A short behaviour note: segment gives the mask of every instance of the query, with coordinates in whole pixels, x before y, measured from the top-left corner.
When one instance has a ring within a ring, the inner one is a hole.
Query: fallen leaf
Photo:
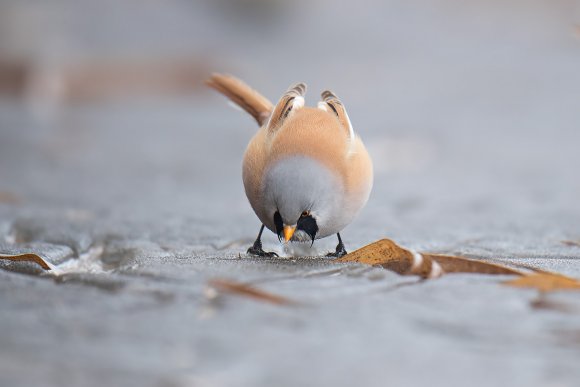
[[[545,272],[540,272],[528,275],[512,280],[504,282],[505,285],[516,287],[534,288],[544,292],[560,290],[580,290],[580,283],[578,280],[558,274]]]
[[[567,246],[569,246],[580,247],[580,241],[565,240],[561,242]]]
[[[21,261],[34,262],[41,266],[44,270],[53,270],[54,266],[39,255],[33,253],[15,254],[0,254],[0,259],[8,260],[13,261]]]
[[[386,269],[405,275],[418,275],[424,278],[432,278],[440,276],[442,272],[441,268],[438,263],[433,261],[432,259],[421,254],[401,247],[391,240],[387,239],[383,239],[361,248],[341,258],[337,259],[338,262],[356,262],[375,266],[378,265]]]
[[[225,279],[213,279],[208,282],[209,289],[214,290],[213,295],[217,295],[215,292],[219,293],[220,292],[234,294],[254,299],[260,301],[280,305],[297,305],[296,301],[258,289],[248,284]]]
[[[405,262],[401,265],[404,267],[411,266],[406,262],[412,258],[412,254],[408,251],[395,244],[392,240],[387,239],[383,239],[372,243],[352,252],[341,258],[336,260],[340,262],[354,262],[363,263],[371,265],[382,265],[389,262]]]
[[[438,262],[439,264],[446,273],[472,273],[496,275],[523,275],[523,273],[514,269],[496,264],[462,257],[434,254],[423,254],[426,256]]]
[[[382,239],[355,251],[337,260],[339,262],[355,262],[373,265],[378,265],[389,270],[405,275],[418,275],[424,278],[432,278],[437,277],[445,273],[468,273],[516,275],[523,275],[523,273],[508,267],[486,262],[455,256],[424,253],[420,253],[401,247],[391,240],[387,239]]]
[[[540,293],[539,298],[535,299],[530,302],[530,306],[532,309],[554,311],[564,313],[577,313],[579,310],[572,305],[562,302],[551,300],[546,299],[544,295],[547,293]]]

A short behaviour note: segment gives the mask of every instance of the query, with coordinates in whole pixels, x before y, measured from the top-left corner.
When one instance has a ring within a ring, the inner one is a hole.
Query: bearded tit
[[[344,106],[335,94],[330,91],[323,91],[316,108],[304,106],[305,84],[299,83],[288,89],[275,106],[270,101],[238,79],[229,75],[214,74],[207,81],[208,85],[223,94],[253,117],[261,127],[248,144],[243,160],[243,181],[247,198],[262,224],[256,240],[248,250],[248,254],[270,257],[278,254],[262,250],[261,235],[265,227],[277,234],[280,241],[309,242],[335,234],[339,237],[336,251],[328,256],[340,257],[347,254],[339,232],[348,225],[367,202],[372,188],[373,178],[372,162],[360,138],[355,134]]]

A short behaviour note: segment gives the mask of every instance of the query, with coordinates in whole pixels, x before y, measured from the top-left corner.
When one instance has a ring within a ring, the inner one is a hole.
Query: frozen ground
[[[41,275],[34,266],[0,263],[0,386],[283,386],[420,385],[443,386],[576,386],[580,380],[580,295],[573,293],[540,294],[499,285],[504,278],[475,275],[450,275],[426,283],[375,268],[334,263],[324,258],[251,259],[243,254],[260,227],[243,194],[239,161],[255,126],[251,119],[228,107],[221,97],[201,91],[189,97],[124,99],[62,106],[41,101],[31,104],[4,97],[0,102],[0,238],[2,251],[30,248],[61,264],[62,276]],[[358,4],[336,7],[329,1],[302,3],[295,9],[280,4],[264,11],[273,21],[266,23],[247,14],[234,16],[207,3],[175,2],[146,2],[131,34],[120,28],[133,8],[118,8],[118,19],[101,14],[115,39],[88,23],[57,25],[86,32],[65,39],[61,48],[77,58],[87,54],[86,38],[101,55],[119,55],[124,46],[150,39],[153,49],[205,55],[216,69],[236,73],[274,100],[295,80],[309,83],[308,104],[315,104],[319,92],[328,86],[343,98],[355,127],[367,143],[376,167],[375,188],[366,210],[342,233],[349,251],[385,236],[411,248],[527,264],[580,278],[580,246],[562,241],[580,241],[580,151],[580,41],[574,33],[579,11],[572,2],[459,3],[450,1],[412,2],[378,2],[371,14]],[[206,284],[213,277],[244,281],[300,302],[298,307],[280,307],[234,296],[208,300]],[[171,27],[159,35],[150,20],[156,15]],[[316,242],[317,253],[332,249],[336,242],[332,239]],[[13,40],[40,53],[33,39]],[[266,248],[279,249],[275,236],[265,236]],[[51,16],[68,3],[56,1]],[[65,14],[82,16],[82,5]],[[3,48],[9,51],[11,41],[3,34]]]

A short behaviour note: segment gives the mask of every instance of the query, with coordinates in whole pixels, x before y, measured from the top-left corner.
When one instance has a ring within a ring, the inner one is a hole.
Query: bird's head
[[[318,227],[316,219],[311,214],[309,211],[303,211],[295,225],[291,225],[285,224],[279,211],[274,212],[274,221],[279,240],[286,242],[295,239],[302,241],[310,239],[313,243],[318,232]]]

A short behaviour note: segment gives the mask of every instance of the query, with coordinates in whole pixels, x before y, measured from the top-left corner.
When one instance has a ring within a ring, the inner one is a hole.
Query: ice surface
[[[506,277],[452,274],[430,282],[399,276],[381,269],[335,263],[320,257],[260,259],[244,255],[260,226],[244,196],[240,173],[242,152],[255,129],[252,119],[230,108],[220,96],[200,91],[188,97],[132,99],[51,105],[47,114],[7,97],[0,100],[0,190],[20,198],[18,203],[0,202],[0,245],[4,249],[28,246],[54,259],[60,271],[57,277],[21,264],[0,264],[0,386],[192,386],[324,386],[424,386],[576,386],[580,378],[580,304],[576,293],[539,294],[535,291],[501,286]],[[324,1],[257,6],[275,23],[227,12],[227,2],[99,2],[53,1],[46,15],[16,1],[0,5],[0,26],[12,33],[0,33],[2,51],[30,55],[37,65],[55,59],[42,43],[55,41],[63,57],[76,62],[99,55],[107,58],[174,55],[205,57],[218,70],[235,73],[274,100],[293,82],[304,81],[310,85],[306,103],[314,106],[319,92],[329,87],[342,97],[355,129],[365,140],[376,164],[375,188],[367,207],[341,235],[349,251],[385,236],[414,250],[461,254],[489,260],[526,264],[580,278],[580,247],[565,240],[580,241],[580,151],[580,54],[573,3],[408,1],[335,3]],[[297,307],[279,307],[228,294],[208,300],[205,285],[212,278],[231,278],[302,303]],[[283,252],[274,234],[264,233],[264,249]],[[316,253],[334,250],[335,237],[315,242]],[[36,23],[18,23],[19,17],[36,18]]]

